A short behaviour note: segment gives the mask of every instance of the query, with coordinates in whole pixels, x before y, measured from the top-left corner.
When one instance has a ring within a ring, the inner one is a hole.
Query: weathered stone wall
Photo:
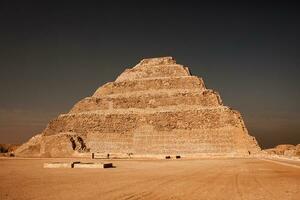
[[[204,153],[225,154],[223,153],[247,154],[250,152],[254,153],[257,151],[256,147],[250,148],[246,146],[238,148],[237,150],[235,137],[241,138],[240,135],[244,133],[239,129],[235,127],[225,127],[217,129],[199,129],[183,130],[159,131],[150,125],[144,125],[137,128],[132,132],[123,134],[114,134],[110,133],[100,134],[93,133],[90,141],[88,137],[88,144],[94,152],[107,153],[133,153],[133,155],[154,154],[163,154],[161,155],[175,154],[184,155],[196,153]],[[239,144],[241,142],[248,143],[244,137],[244,140],[239,140]],[[95,141],[95,137],[100,139],[96,140]]]

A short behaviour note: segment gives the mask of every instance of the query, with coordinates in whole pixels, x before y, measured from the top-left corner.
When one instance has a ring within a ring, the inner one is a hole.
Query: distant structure
[[[218,93],[206,88],[202,79],[191,75],[188,68],[176,63],[172,57],[144,59],[133,68],[125,70],[114,82],[110,82],[97,89],[93,96],[85,98],[77,103],[67,114],[62,114],[50,122],[42,133],[33,137],[16,151],[16,156],[57,157],[77,156],[87,152],[96,152],[108,154],[113,153],[130,154],[134,156],[160,156],[170,155],[193,156],[247,156],[261,151],[254,137],[249,135],[239,112],[224,106]]]

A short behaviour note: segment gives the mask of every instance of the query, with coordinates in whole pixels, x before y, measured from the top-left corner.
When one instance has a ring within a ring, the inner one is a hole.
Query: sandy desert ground
[[[19,200],[24,199],[63,199],[67,200],[86,199],[204,199],[270,199],[274,200],[279,199],[300,199],[300,168],[287,165],[283,165],[273,162],[255,159],[215,159],[193,160],[112,160],[116,168],[104,169],[43,169],[43,162],[60,161],[70,161],[70,159],[16,159],[4,158],[0,160],[0,200],[13,199]],[[79,159],[71,159],[74,161]]]

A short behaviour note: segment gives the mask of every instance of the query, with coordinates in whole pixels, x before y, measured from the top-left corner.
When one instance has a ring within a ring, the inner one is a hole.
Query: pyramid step
[[[205,86],[204,83],[202,79],[194,76],[182,76],[184,77],[166,78],[160,78],[135,80],[118,82],[111,82],[106,84],[101,87],[95,92],[93,96],[95,97],[99,97],[107,95],[116,94],[120,94],[129,92],[140,91],[156,90],[165,89],[196,89],[205,90]]]
[[[226,107],[221,107],[200,109],[194,106],[184,109],[184,107],[175,109],[172,106],[165,110],[155,109],[150,110],[140,109],[126,109],[114,110],[114,112],[97,111],[84,113],[60,115],[58,118],[50,122],[44,133],[48,135],[55,134],[68,131],[81,133],[88,132],[96,132],[109,133],[113,132],[118,133],[124,133],[129,132],[136,128],[141,124],[148,124],[155,127],[155,130],[168,131],[175,129],[181,129],[188,130],[194,128],[204,129],[209,128],[234,127],[243,128],[240,123],[240,119],[238,114]]]
[[[188,69],[182,65],[176,64],[168,64],[164,65],[151,65],[143,66],[145,65],[140,66],[138,65],[135,67],[130,69],[126,69],[116,80],[116,82],[122,81],[137,80],[139,79],[154,78],[178,77],[185,76],[189,76],[191,75]]]
[[[149,109],[161,107],[161,109],[166,106],[175,106],[184,105],[191,106],[196,105],[202,107],[214,107],[222,105],[220,97],[215,91],[209,90],[201,91],[197,90],[187,91],[180,91],[176,90],[171,93],[163,93],[158,91],[156,92],[145,94],[136,93],[129,96],[127,95],[104,96],[103,98],[93,97],[86,98],[77,103],[72,109],[69,113],[75,113],[92,111],[99,110],[125,109],[134,108],[143,109]]]

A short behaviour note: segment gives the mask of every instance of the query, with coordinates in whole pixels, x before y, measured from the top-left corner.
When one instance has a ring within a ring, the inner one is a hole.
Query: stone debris
[[[144,59],[134,67],[126,70],[113,82],[109,82],[98,88],[92,96],[83,99],[74,105],[69,113],[59,115],[56,119],[52,120],[41,134],[35,136],[16,150],[16,155],[26,157],[69,157],[94,152],[111,155],[118,154],[146,157],[171,155],[194,156],[247,156],[259,153],[260,149],[254,137],[250,136],[239,112],[223,105],[220,95],[215,90],[207,89],[202,78],[191,75],[187,67],[179,64],[171,57]]]

